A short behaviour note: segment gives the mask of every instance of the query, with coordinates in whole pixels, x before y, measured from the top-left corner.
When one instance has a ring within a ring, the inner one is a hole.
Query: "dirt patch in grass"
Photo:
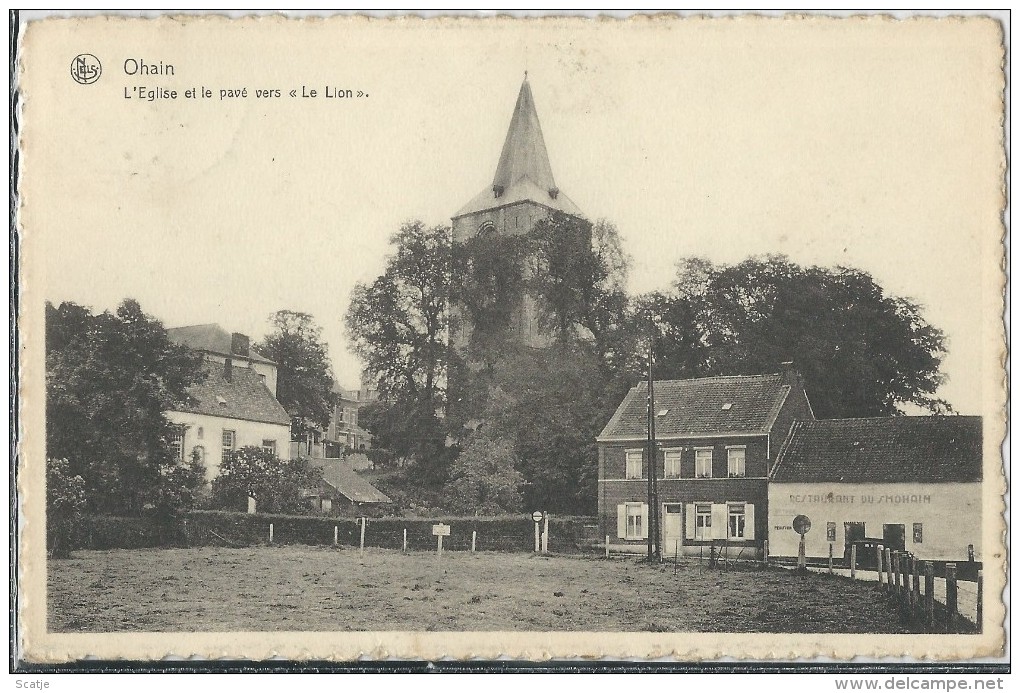
[[[440,562],[431,554],[366,549],[362,558],[356,549],[283,546],[275,547],[79,551],[70,559],[48,561],[48,627],[55,632],[173,631],[331,631],[394,630],[433,631],[635,631],[851,633],[910,632],[876,585],[828,575],[798,575],[782,569],[739,568],[712,571],[695,563],[682,564],[675,575],[672,566],[649,566],[632,559],[538,556],[523,554],[445,552]]]

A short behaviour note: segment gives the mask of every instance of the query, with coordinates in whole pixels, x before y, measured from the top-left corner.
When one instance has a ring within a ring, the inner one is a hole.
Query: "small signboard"
[[[539,523],[544,519],[544,515],[542,511],[535,510],[531,516],[534,522]]]
[[[435,536],[450,536],[451,530],[451,526],[440,523],[432,526],[432,534]]]

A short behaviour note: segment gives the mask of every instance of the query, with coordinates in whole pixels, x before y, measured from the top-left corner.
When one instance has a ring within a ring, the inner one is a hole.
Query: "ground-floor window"
[[[695,507],[695,539],[707,541],[712,539],[712,509],[710,504],[697,504]]]
[[[742,503],[729,504],[728,510],[729,524],[729,538],[740,539],[745,538],[745,521],[746,517],[745,510],[745,505]]]
[[[262,449],[271,454],[276,454],[276,440],[268,439],[262,439]]]
[[[836,522],[827,522],[826,529],[826,541],[831,542],[836,542]]]
[[[639,539],[643,538],[643,526],[644,520],[642,512],[642,504],[638,503],[628,503],[626,506],[626,539]]]
[[[913,543],[923,543],[923,523],[913,523]]]

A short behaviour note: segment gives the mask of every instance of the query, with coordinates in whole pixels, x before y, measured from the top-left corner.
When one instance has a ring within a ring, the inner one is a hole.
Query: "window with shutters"
[[[728,537],[735,539],[740,539],[745,538],[746,532],[746,521],[745,505],[742,503],[736,503],[728,505],[728,519],[729,523],[728,530]]]
[[[712,462],[713,452],[712,448],[700,448],[695,450],[695,470],[697,478],[712,478]]]
[[[626,539],[640,539],[644,537],[643,530],[644,521],[641,503],[628,503],[626,506]]]
[[[681,478],[681,449],[668,449],[664,451],[664,478]]]
[[[641,479],[643,474],[642,465],[642,451],[638,450],[636,451],[627,451],[626,456],[626,479]]]
[[[695,539],[700,540],[707,541],[712,539],[712,511],[711,504],[695,504]]]
[[[729,478],[741,477],[745,477],[745,449],[742,445],[738,447],[731,447],[727,449],[727,474]]]

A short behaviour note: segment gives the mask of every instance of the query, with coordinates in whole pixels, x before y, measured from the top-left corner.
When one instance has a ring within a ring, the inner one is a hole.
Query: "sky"
[[[391,235],[410,218],[440,225],[491,181],[524,72],[529,76],[557,184],[591,219],[607,218],[617,226],[632,262],[629,290],[635,293],[668,288],[680,258],[694,255],[729,264],[753,255],[779,252],[804,265],[849,266],[869,271],[888,292],[920,302],[925,319],[947,333],[946,383],[938,393],[962,413],[978,413],[1000,366],[993,360],[998,306],[1001,162],[997,26],[978,22],[820,21],[522,21],[511,23],[384,21],[238,23],[162,21],[145,25],[101,20],[83,25],[60,23],[25,33],[34,58],[24,77],[23,248],[31,270],[22,277],[48,301],[72,300],[102,311],[130,296],[169,327],[210,322],[259,338],[278,309],[309,312],[322,327],[339,383],[356,388],[361,364],[348,352],[342,321],[353,287],[382,273]],[[75,85],[66,74],[79,51],[99,57],[104,73],[94,85]],[[122,70],[126,59],[174,64],[174,76],[129,76]],[[177,90],[180,98],[148,101],[123,96],[139,86]],[[366,91],[362,99],[322,99],[326,87]],[[256,88],[281,88],[280,99],[255,99]],[[209,99],[183,97],[185,90],[204,86],[213,92]],[[245,87],[247,98],[220,98],[220,89]],[[319,90],[318,98],[288,97],[302,86]]]

